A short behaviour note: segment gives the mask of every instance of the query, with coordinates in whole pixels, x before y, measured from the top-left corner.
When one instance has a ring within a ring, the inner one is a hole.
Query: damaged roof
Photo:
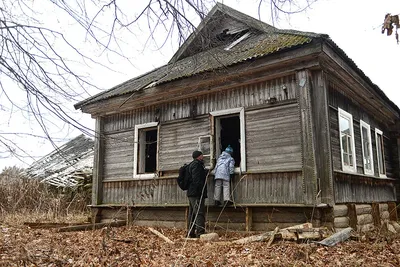
[[[94,155],[94,141],[90,138],[82,134],[73,139],[44,157],[33,163],[26,171],[28,177],[38,179],[49,184],[60,187],[69,187],[77,185],[79,179],[84,179],[85,176],[92,174]]]
[[[86,99],[74,105],[77,110],[86,105],[119,96],[129,94],[175,80],[186,78],[203,73],[222,69],[246,61],[262,57],[308,44],[315,40],[323,40],[330,44],[335,51],[362,77],[373,87],[382,98],[386,101],[400,114],[400,110],[384,93],[378,86],[374,84],[354,62],[326,34],[322,34],[292,30],[281,30],[220,3],[217,3],[207,16],[179,49],[167,64],[135,78],[131,79],[108,90]]]
[[[175,54],[167,65],[162,66],[140,76],[127,81],[108,90],[75,104],[75,108],[78,109],[85,105],[117,96],[128,94],[145,88],[154,86],[171,81],[191,76],[205,72],[225,68],[232,65],[252,59],[259,58],[277,52],[309,43],[316,37],[325,36],[319,34],[286,30],[280,30],[274,27],[235,10],[220,3],[218,3],[210,12],[207,17]],[[225,28],[229,24],[229,29]]]

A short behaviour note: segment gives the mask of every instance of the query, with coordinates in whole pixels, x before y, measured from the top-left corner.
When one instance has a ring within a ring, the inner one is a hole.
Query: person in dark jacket
[[[194,151],[192,154],[193,160],[189,166],[189,173],[191,180],[189,187],[187,191],[187,195],[189,200],[188,229],[189,229],[188,236],[191,238],[196,238],[200,237],[200,235],[205,233],[205,206],[204,202],[207,197],[207,186],[206,182],[207,172],[204,166],[203,159],[203,155],[201,151]]]

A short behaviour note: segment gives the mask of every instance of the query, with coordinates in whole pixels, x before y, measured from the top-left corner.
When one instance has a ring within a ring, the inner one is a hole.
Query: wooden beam
[[[104,138],[103,134],[104,122],[102,117],[97,117],[95,125],[95,139],[94,156],[92,188],[92,205],[98,205],[102,203],[102,193],[103,188],[102,183],[103,179],[104,147]]]
[[[389,202],[388,205],[389,217],[390,221],[396,221],[396,222],[398,221],[397,212],[397,206],[395,202]]]
[[[317,200],[318,192],[315,153],[315,139],[313,129],[313,116],[311,102],[311,80],[310,82],[311,73],[307,70],[303,70],[296,73],[299,93],[299,108],[301,128],[302,149],[303,169],[303,184],[304,202],[308,204],[316,204],[316,200],[319,204],[321,200]]]
[[[313,130],[316,144],[315,148],[316,158],[316,169],[318,180],[318,190],[320,193],[320,202],[334,206],[334,191],[332,159],[331,154],[331,143],[330,134],[329,117],[328,86],[327,75],[322,71],[314,71],[312,74],[311,99],[312,107]]]
[[[348,205],[347,203],[348,210],[349,224],[351,228],[356,229],[357,229],[357,220],[356,205],[353,203],[349,203]]]
[[[83,231],[99,229],[107,226],[114,227],[124,226],[126,225],[126,221],[125,220],[121,220],[119,221],[111,222],[97,223],[91,224],[73,225],[75,226],[62,227],[58,229],[58,232],[64,232],[79,231]]]
[[[372,203],[372,210],[373,224],[378,227],[380,227],[380,221],[381,221],[379,209],[379,203]]]
[[[248,232],[252,230],[252,224],[253,220],[252,209],[251,207],[246,207],[246,231]]]

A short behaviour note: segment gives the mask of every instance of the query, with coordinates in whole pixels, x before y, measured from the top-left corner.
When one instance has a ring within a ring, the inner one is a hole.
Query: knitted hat
[[[199,157],[199,156],[203,154],[201,151],[197,151],[197,150],[193,152],[192,155],[193,159],[195,159]]]
[[[229,144],[225,150],[225,152],[229,153],[230,154],[234,153],[233,152],[233,149]]]

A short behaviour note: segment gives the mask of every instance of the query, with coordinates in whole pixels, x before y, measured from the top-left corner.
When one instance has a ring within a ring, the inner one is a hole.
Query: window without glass
[[[340,141],[341,151],[342,167],[343,171],[347,171],[356,172],[355,148],[354,143],[354,139],[353,122],[352,115],[343,110],[339,108],[339,123]]]
[[[361,139],[362,145],[363,161],[364,173],[366,174],[373,175],[374,173],[373,163],[372,148],[371,136],[370,125],[361,120],[360,119]]]
[[[384,150],[383,133],[381,130],[377,129],[375,129],[376,146],[377,152],[378,171],[380,177],[386,177],[385,161],[384,156]]]
[[[241,171],[246,171],[245,148],[245,139],[244,116],[244,108],[239,108],[237,109],[233,109],[211,112],[211,115],[214,116],[215,130],[215,141],[216,159],[222,153],[229,144],[232,147],[234,152],[232,156],[235,160],[235,166],[239,172],[239,166]]]
[[[134,178],[149,178],[154,177],[157,169],[158,132],[157,124],[158,123],[154,122],[135,126],[135,133],[134,156]]]

